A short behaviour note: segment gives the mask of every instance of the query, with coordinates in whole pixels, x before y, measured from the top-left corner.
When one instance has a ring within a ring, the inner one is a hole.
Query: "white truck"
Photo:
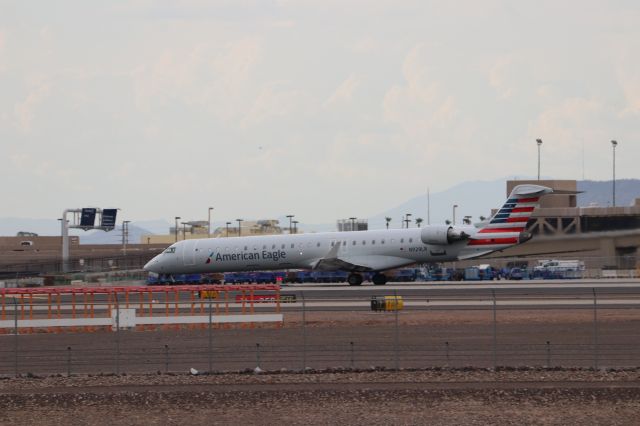
[[[584,262],[580,260],[539,260],[538,265],[534,267],[534,276],[545,278],[582,278],[583,273],[585,270]]]

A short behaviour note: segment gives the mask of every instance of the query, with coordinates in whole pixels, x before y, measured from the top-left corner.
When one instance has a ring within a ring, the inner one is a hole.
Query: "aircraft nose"
[[[155,257],[152,259],[144,265],[143,269],[148,272],[158,272],[158,262],[157,257]]]

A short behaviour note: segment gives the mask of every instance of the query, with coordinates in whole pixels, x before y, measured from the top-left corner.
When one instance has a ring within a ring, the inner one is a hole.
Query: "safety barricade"
[[[282,322],[280,311],[280,285],[263,285],[200,285],[168,287],[163,286],[78,288],[61,287],[0,289],[0,333],[10,333],[17,327],[20,333],[78,331],[86,332],[111,329],[125,315],[133,316],[135,320],[127,322],[127,329],[132,325],[139,330],[162,328],[205,327],[210,323],[218,327],[227,327],[235,322],[244,327],[253,327],[256,322]],[[261,305],[265,304],[267,298],[274,310],[269,313],[261,309],[261,315],[255,315],[254,303],[260,301]]]

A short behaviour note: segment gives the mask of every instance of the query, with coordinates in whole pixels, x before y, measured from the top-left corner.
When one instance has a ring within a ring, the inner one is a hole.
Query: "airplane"
[[[328,271],[340,270],[349,272],[347,280],[351,286],[362,285],[364,272],[373,273],[372,280],[375,285],[384,285],[387,281],[384,271],[419,263],[445,262],[475,258],[522,243],[531,238],[525,227],[534,210],[539,204],[540,197],[553,192],[551,188],[530,184],[515,186],[504,205],[487,221],[476,225],[428,225],[420,228],[389,229],[343,232],[333,232],[198,239],[183,240],[175,243],[149,261],[143,268],[147,271],[159,274],[209,273],[260,270],[304,269]]]

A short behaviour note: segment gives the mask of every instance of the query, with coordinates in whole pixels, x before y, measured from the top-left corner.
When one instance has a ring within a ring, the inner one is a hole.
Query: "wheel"
[[[373,275],[372,280],[374,284],[375,285],[385,285],[387,281],[387,279],[385,275],[383,274],[377,273]]]
[[[362,284],[363,278],[360,274],[357,274],[353,273],[348,275],[347,282],[352,286],[358,286]]]

